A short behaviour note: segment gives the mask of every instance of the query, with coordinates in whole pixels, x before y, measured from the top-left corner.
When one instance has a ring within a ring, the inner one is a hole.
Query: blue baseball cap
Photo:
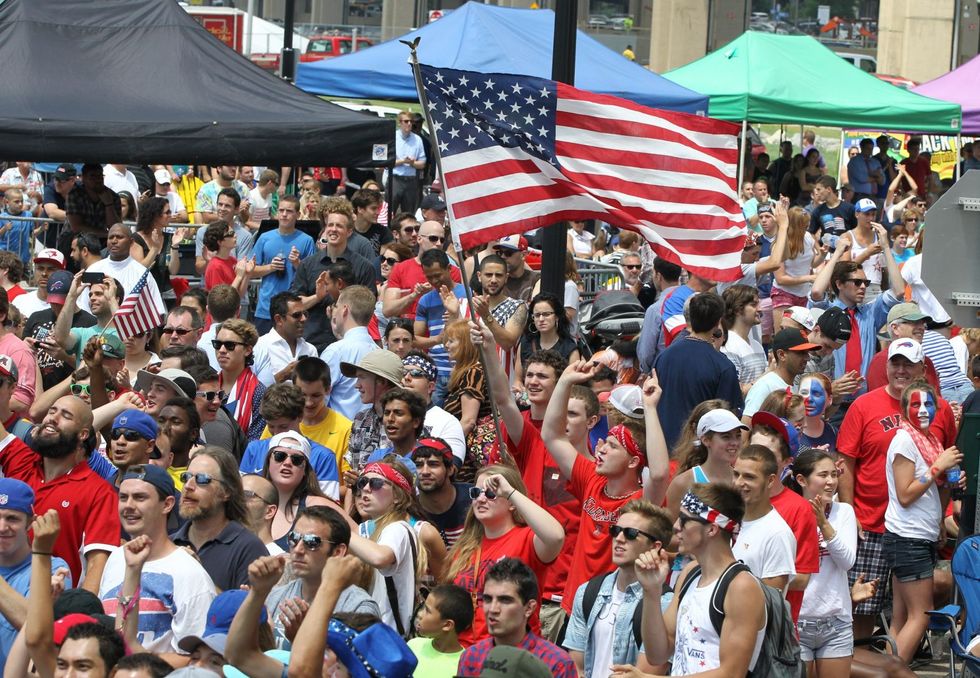
[[[119,414],[113,421],[112,429],[126,429],[135,431],[147,440],[155,440],[158,435],[158,425],[154,418],[142,411],[134,409],[128,409]]]
[[[31,487],[22,481],[10,478],[0,478],[0,509],[20,511],[31,517],[34,513],[34,507],[35,495]]]
[[[192,652],[199,644],[203,643],[219,654],[224,655],[229,630],[235,615],[247,596],[247,591],[236,589],[222,592],[212,600],[208,610],[205,628],[200,636],[189,635],[181,639],[178,644],[179,648],[187,652]],[[269,619],[264,605],[260,614],[260,624],[265,624]]]
[[[145,464],[129,467],[123,474],[120,482],[130,479],[141,480],[150,484],[157,488],[167,496],[171,496],[176,497],[177,491],[173,480],[167,470],[159,466],[152,464]]]
[[[57,270],[52,273],[47,282],[47,291],[49,303],[65,304],[68,291],[73,281],[73,275],[69,272],[65,270]]]

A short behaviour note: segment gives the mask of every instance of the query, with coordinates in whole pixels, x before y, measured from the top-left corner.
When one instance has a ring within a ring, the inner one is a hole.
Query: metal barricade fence
[[[625,274],[620,265],[587,259],[574,258],[576,267],[582,282],[582,289],[580,293],[580,305],[591,303],[600,292],[611,290],[619,290],[625,287]]]

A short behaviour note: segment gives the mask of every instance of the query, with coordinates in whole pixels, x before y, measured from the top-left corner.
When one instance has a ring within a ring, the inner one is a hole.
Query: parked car
[[[609,18],[604,15],[590,15],[587,24],[589,28],[603,28],[608,27],[609,23]]]
[[[352,35],[332,34],[330,35],[316,35],[310,36],[306,50],[299,55],[299,62],[312,62],[344,55],[353,51],[353,40]],[[254,63],[267,70],[278,72],[280,65],[280,54],[276,53],[268,54],[257,54],[253,53],[251,58]],[[369,38],[358,37],[356,44],[358,50],[372,46],[375,42]]]
[[[868,73],[875,73],[877,70],[877,62],[875,57],[865,54],[850,52],[834,52],[839,56],[853,65]]]

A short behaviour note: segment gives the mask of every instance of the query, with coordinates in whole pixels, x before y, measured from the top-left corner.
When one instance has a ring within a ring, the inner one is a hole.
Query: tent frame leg
[[[745,158],[747,131],[747,121],[743,119],[741,128],[739,148],[739,157],[738,162],[736,196],[741,204],[741,194],[744,177]]]

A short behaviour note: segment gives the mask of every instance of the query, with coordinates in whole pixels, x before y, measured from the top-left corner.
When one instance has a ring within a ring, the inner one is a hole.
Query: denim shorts
[[[887,531],[883,534],[882,545],[884,556],[892,571],[892,575],[900,582],[909,582],[932,578],[938,559],[936,543],[928,540],[903,537]]]
[[[798,633],[802,660],[808,662],[817,659],[829,659],[853,656],[853,641],[853,632],[851,620],[838,617],[801,619],[797,623]]]

